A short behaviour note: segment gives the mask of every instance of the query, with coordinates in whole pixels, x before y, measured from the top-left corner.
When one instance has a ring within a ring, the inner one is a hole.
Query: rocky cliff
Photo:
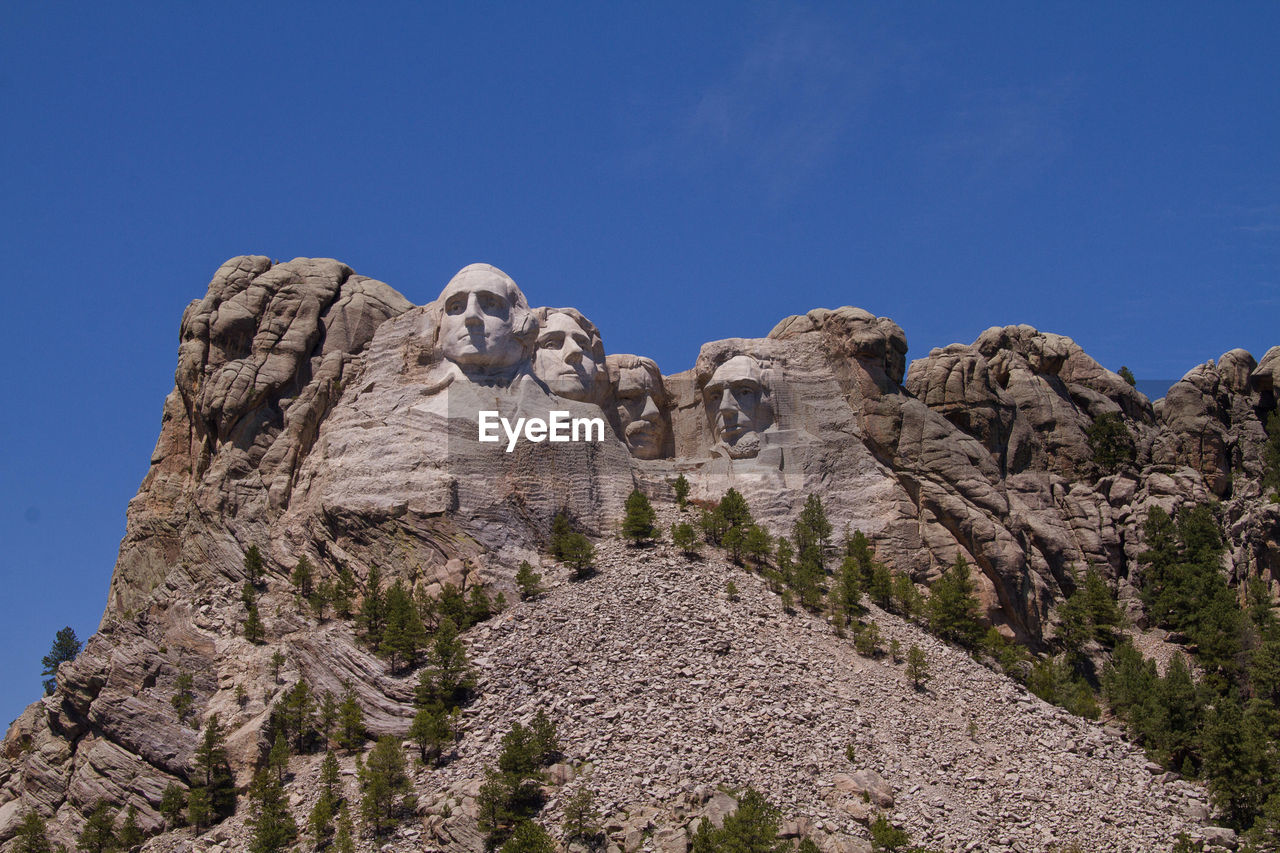
[[[690,815],[713,807],[715,786],[755,784],[829,847],[859,849],[867,816],[840,756],[851,738],[904,824],[946,848],[1027,849],[1069,837],[1102,849],[1154,850],[1207,816],[1200,789],[1168,778],[1155,780],[1138,753],[1109,729],[1067,718],[914,628],[882,614],[883,631],[926,648],[942,674],[921,706],[896,669],[858,656],[815,617],[781,617],[766,588],[749,586],[739,602],[718,596],[731,568],[714,560],[690,566],[673,549],[636,553],[612,544],[626,495],[637,486],[664,505],[679,474],[706,500],[736,487],[773,534],[786,534],[808,494],[820,494],[836,529],[865,531],[881,559],[925,588],[960,554],[977,568],[986,619],[1033,649],[1052,636],[1056,604],[1074,588],[1073,572],[1097,568],[1142,625],[1135,583],[1148,510],[1220,500],[1231,542],[1225,573],[1276,587],[1280,506],[1261,499],[1263,424],[1275,408],[1280,346],[1257,361],[1240,349],[1193,369],[1155,405],[1065,337],[1022,326],[995,328],[906,365],[907,338],[894,322],[848,307],[783,319],[766,338],[708,342],[691,370],[665,377],[644,357],[606,355],[600,330],[574,309],[534,308],[507,275],[483,264],[465,268],[431,305],[415,307],[392,289],[331,260],[231,259],[182,317],[178,365],[149,472],[132,502],[102,626],[78,659],[60,670],[56,694],[30,706],[8,732],[0,759],[0,843],[29,808],[51,817],[57,836],[70,843],[95,801],[134,805],[145,828],[160,830],[159,801],[166,784],[189,782],[198,720],[216,712],[228,727],[231,764],[241,785],[263,761],[271,708],[299,677],[319,691],[356,690],[371,732],[404,735],[412,715],[412,680],[367,651],[348,622],[316,618],[299,605],[286,573],[304,555],[327,580],[348,569],[363,586],[374,567],[430,597],[447,585],[512,591],[519,561],[541,562],[552,515],[564,511],[595,537],[605,556],[597,581],[555,588],[544,602],[516,604],[468,639],[485,683],[454,765],[418,776],[433,808],[399,845],[475,849],[474,786],[504,727],[541,704],[562,715],[573,761],[561,781],[588,770],[619,818],[617,839],[680,851]],[[477,440],[485,410],[515,419],[559,412],[602,423],[599,441],[486,443]],[[267,559],[267,581],[259,600],[267,643],[243,638],[243,554],[256,543]],[[1104,415],[1124,425],[1134,449],[1121,463],[1100,469],[1088,435]],[[204,837],[158,835],[145,850],[235,848],[240,816]],[[181,720],[169,701],[180,673],[193,673],[197,714]],[[270,658],[283,649],[289,662],[278,680]],[[1082,816],[1070,833],[1060,818],[1068,809]],[[974,720],[980,737],[952,731]]]

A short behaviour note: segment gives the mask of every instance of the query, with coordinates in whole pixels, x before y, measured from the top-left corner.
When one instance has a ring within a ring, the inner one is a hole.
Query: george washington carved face
[[[510,277],[493,267],[483,264],[473,264],[460,271],[447,285],[436,302],[440,313],[437,339],[441,355],[461,368],[469,378],[479,380],[499,376],[512,370],[528,357],[528,346],[536,325],[523,295]]]

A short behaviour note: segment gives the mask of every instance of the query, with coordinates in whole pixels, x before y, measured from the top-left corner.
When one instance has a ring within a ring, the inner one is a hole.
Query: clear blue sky
[[[913,358],[996,325],[1022,322],[1070,335],[1110,368],[1128,364],[1140,378],[1172,378],[1236,345],[1260,355],[1280,337],[1280,5],[1273,3],[830,3],[687,3],[83,4],[7,2],[0,13],[0,243],[5,253],[6,363],[0,445],[0,726],[40,694],[39,659],[65,623],[85,638],[97,627],[129,500],[145,472],[174,370],[179,316],[225,258],[238,254],[335,257],[425,303],[466,262],[489,261],[511,273],[535,304],[578,306],[602,328],[608,351],[650,354],[670,373],[689,366],[704,340],[765,334],[780,317],[818,306],[857,305],[893,318],[906,330]]]

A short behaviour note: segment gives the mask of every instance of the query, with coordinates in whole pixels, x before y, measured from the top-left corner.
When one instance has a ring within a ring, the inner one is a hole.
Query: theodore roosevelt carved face
[[[630,453],[639,459],[657,459],[666,452],[671,430],[668,412],[669,402],[660,371],[651,359],[630,355],[610,355],[607,361],[611,378],[618,421]]]

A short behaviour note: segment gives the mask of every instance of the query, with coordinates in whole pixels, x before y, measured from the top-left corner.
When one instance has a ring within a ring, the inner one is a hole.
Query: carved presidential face
[[[552,311],[547,314],[538,335],[534,358],[534,372],[559,396],[583,402],[599,402],[603,367],[603,350],[598,337],[579,323],[575,317],[564,311]]]
[[[635,361],[632,366],[617,368],[614,392],[619,422],[623,430],[624,438],[632,455],[641,459],[656,459],[663,454],[670,430],[670,426],[664,410],[667,400],[661,376],[655,364]]]
[[[444,357],[460,366],[465,373],[496,373],[512,367],[525,358],[525,343],[517,336],[526,322],[527,309],[522,304],[523,298],[512,280],[491,267],[475,265],[464,269],[451,280],[439,298],[441,312],[438,335],[440,350]]]
[[[763,373],[756,361],[748,356],[735,356],[717,368],[704,387],[703,396],[711,423],[714,440],[727,448],[730,458],[740,458],[754,456],[758,453],[760,441],[759,434],[772,426],[773,415],[763,377]]]

